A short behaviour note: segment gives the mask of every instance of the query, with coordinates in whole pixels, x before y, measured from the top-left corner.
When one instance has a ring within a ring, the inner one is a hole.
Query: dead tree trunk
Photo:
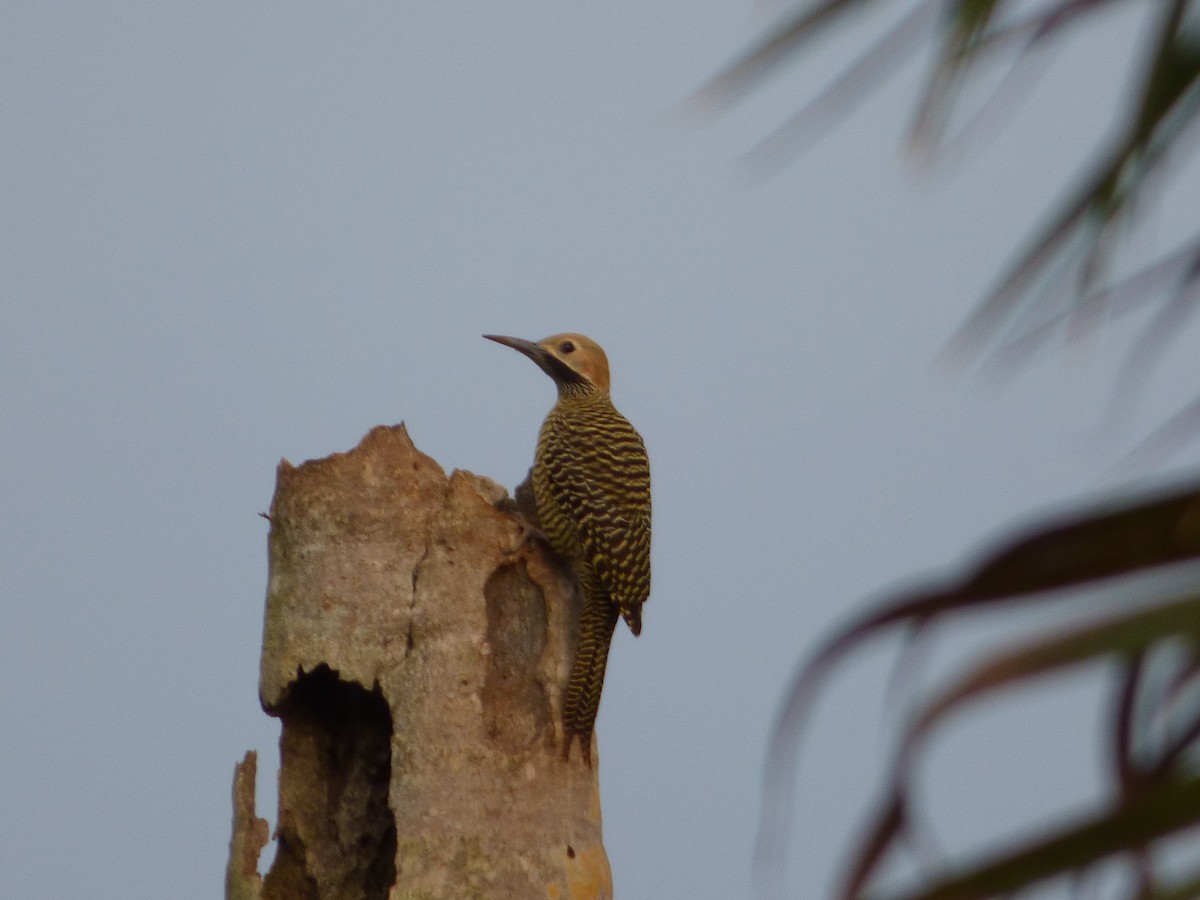
[[[612,880],[602,842],[597,772],[561,756],[560,696],[571,660],[578,614],[570,581],[538,542],[530,540],[513,553],[522,531],[518,519],[496,507],[506,492],[488,479],[457,470],[448,478],[435,462],[415,449],[403,426],[374,428],[355,450],[296,466],[281,462],[270,517],[270,563],[259,693],[264,710],[282,720],[276,861],[263,879],[257,875],[257,857],[266,840],[266,825],[254,815],[254,755],[238,766],[234,788],[234,829],[225,895],[238,900],[396,900],[403,898],[610,898]]]

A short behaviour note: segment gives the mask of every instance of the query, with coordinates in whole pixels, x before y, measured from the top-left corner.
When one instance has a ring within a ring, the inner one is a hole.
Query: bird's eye
[[[565,354],[573,353],[575,349],[574,343],[570,341],[564,341],[560,346],[560,351]]]

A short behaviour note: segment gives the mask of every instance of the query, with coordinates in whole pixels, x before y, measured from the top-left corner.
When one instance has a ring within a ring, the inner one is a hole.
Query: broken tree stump
[[[460,470],[447,476],[434,461],[417,450],[403,426],[375,428],[351,451],[295,466],[281,462],[270,514],[270,561],[259,693],[264,710],[282,720],[276,859],[259,885],[253,864],[263,840],[253,806],[253,765],[239,765],[226,896],[264,900],[400,900],[404,898],[611,898],[611,875],[602,842],[598,772],[561,756],[561,704],[578,626],[578,608],[571,580],[537,540],[514,549],[522,533],[520,520],[496,507],[507,495],[495,482]]]

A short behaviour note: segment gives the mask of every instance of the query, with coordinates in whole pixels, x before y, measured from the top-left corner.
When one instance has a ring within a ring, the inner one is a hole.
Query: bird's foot
[[[540,541],[544,543],[548,543],[548,539],[545,533],[523,519],[520,521],[521,531],[515,543],[509,547],[504,549],[503,552],[506,556],[511,556],[516,554],[524,548],[526,544],[534,540]]]

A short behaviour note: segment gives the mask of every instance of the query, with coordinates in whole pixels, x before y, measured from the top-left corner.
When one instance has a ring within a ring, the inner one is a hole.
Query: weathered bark
[[[368,900],[372,898],[610,898],[611,876],[602,842],[597,772],[561,757],[560,695],[569,670],[578,615],[571,582],[538,541],[527,541],[513,553],[523,531],[519,519],[496,508],[506,493],[487,479],[457,470],[448,478],[435,462],[415,449],[403,426],[374,428],[353,451],[295,466],[281,462],[271,511],[270,562],[260,687],[263,708],[283,722],[276,858],[259,891],[247,875],[226,895],[271,900]],[[254,846],[254,810],[239,803],[230,863],[232,885],[235,853]]]
[[[229,860],[227,865],[225,895],[228,900],[255,900],[260,896],[262,880],[258,870],[259,855],[268,842],[268,823],[255,815],[256,754],[251,750],[235,768],[233,792],[233,824]]]

